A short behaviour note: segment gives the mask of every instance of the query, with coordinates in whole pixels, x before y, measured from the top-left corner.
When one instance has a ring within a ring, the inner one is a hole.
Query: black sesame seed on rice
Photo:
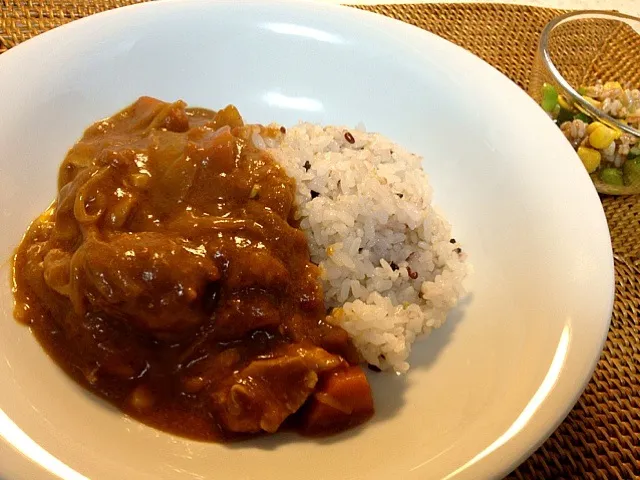
[[[311,198],[314,199],[320,195],[319,192],[317,192],[313,190],[310,191],[311,195]]]
[[[309,160],[305,161],[304,165],[303,165],[305,169],[305,171],[308,171],[311,167],[311,165],[309,161],[307,161]]]
[[[280,126],[280,131],[283,135],[284,134],[286,133],[286,127],[284,126]]]
[[[394,262],[392,262],[391,261],[390,266],[393,271],[397,271],[399,269],[398,265]]]
[[[382,370],[377,366],[372,364],[368,364],[369,371],[370,370],[376,372],[381,372]]]
[[[462,249],[461,248],[457,248],[453,250],[455,251],[454,252],[458,254],[462,253]]]
[[[455,238],[451,238],[450,241],[451,244],[455,244],[456,242]]]
[[[345,131],[344,136],[345,139],[348,143],[353,144],[355,143],[355,140],[353,136],[350,132],[346,132]]]
[[[408,276],[412,279],[417,279],[419,275],[418,276],[418,272],[413,271],[410,267],[407,267]]]

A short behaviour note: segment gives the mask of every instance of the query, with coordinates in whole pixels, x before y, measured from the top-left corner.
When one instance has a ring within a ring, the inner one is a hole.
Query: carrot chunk
[[[302,422],[302,432],[309,435],[326,435],[347,429],[362,423],[369,419],[374,414],[374,406],[370,386],[363,370],[359,367],[351,367],[340,369],[332,372],[323,378],[313,397],[309,401]]]

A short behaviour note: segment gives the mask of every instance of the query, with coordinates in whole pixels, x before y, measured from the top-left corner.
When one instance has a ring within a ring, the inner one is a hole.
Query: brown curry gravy
[[[293,221],[295,184],[267,153],[254,147],[250,137],[254,132],[273,137],[284,134],[275,129],[246,125],[233,105],[217,112],[144,97],[112,117],[92,125],[68,153],[59,170],[58,194],[54,203],[30,227],[16,253],[13,271],[16,319],[29,325],[46,352],[75,380],[135,418],[166,431],[198,439],[219,441],[262,432],[273,432],[290,423],[306,433],[324,434],[365,422],[373,413],[370,389],[345,330],[326,321],[318,268],[310,262],[306,238]]]

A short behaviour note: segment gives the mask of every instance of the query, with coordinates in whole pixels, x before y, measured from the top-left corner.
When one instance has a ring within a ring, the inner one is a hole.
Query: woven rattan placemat
[[[613,240],[616,274],[616,297],[611,327],[602,357],[592,380],[576,406],[555,433],[528,460],[509,476],[509,480],[534,479],[612,479],[627,480],[640,479],[640,196],[602,198]],[[496,67],[520,86],[526,90],[539,34],[546,22],[562,11],[532,7],[491,4],[433,4],[427,5],[364,6],[358,7],[405,21],[428,30],[464,47]],[[47,1],[0,0],[0,53],[33,36],[64,23],[101,11],[138,2],[141,0]]]

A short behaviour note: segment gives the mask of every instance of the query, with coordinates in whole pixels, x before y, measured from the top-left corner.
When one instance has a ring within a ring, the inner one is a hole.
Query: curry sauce
[[[331,433],[363,422],[374,413],[369,385],[358,364],[359,358],[344,329],[327,322],[318,268],[310,262],[306,238],[293,222],[295,184],[264,150],[254,147],[252,135],[283,136],[280,130],[245,124],[233,105],[219,111],[185,107],[184,102],[166,103],[146,96],[120,112],[89,127],[60,165],[57,197],[49,209],[32,223],[16,253],[13,271],[16,319],[28,325],[50,356],[79,383],[143,422],[174,433],[198,439],[219,441],[262,432],[274,433],[286,424],[312,434]]]

